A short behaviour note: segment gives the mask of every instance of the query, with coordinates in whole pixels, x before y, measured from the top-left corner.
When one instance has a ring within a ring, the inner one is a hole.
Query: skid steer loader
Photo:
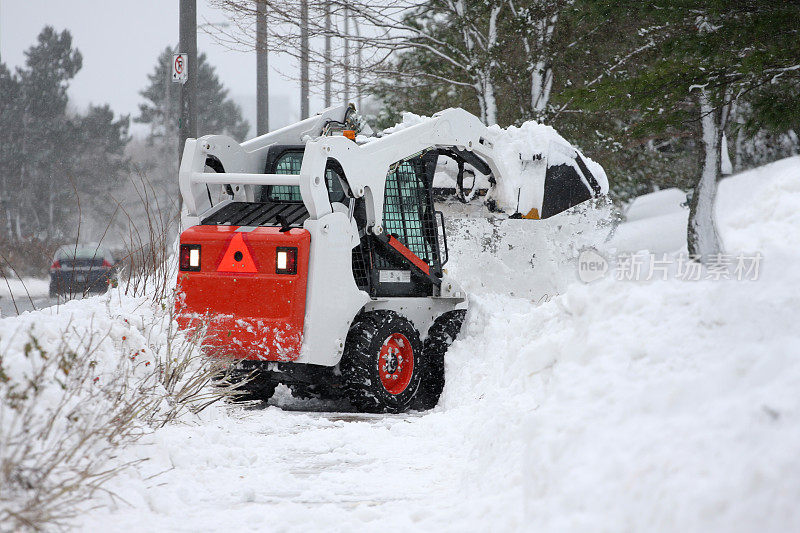
[[[460,330],[466,311],[466,294],[444,269],[448,256],[443,216],[433,208],[432,178],[439,156],[447,156],[502,180],[485,125],[463,109],[447,109],[422,123],[379,138],[355,138],[362,126],[353,106],[332,107],[311,118],[240,144],[227,136],[211,135],[186,141],[178,175],[185,208],[180,244],[176,310],[182,328],[204,327],[204,346],[210,351],[235,358],[237,371],[250,377],[245,386],[250,397],[267,400],[280,382],[289,386],[295,396],[345,396],[357,409],[370,412],[394,412],[430,409],[436,405],[444,384],[444,354]]]

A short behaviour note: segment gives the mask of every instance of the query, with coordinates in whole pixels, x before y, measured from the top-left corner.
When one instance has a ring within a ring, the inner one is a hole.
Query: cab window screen
[[[411,251],[430,265],[434,265],[434,258],[435,252],[432,244],[436,235],[426,235],[431,232],[430,224],[425,224],[425,210],[428,204],[428,191],[423,180],[420,175],[418,165],[411,161],[405,161],[400,163],[396,170],[388,174],[385,189],[383,220],[387,235],[394,235]]]
[[[302,203],[302,196],[299,187],[295,186],[281,185],[266,186],[266,195],[267,199],[273,202],[279,202]],[[275,167],[275,174],[299,174],[303,157],[303,152],[286,152],[277,161]],[[331,201],[342,201],[345,195],[338,178],[338,174],[332,169],[326,170],[326,182]]]
[[[274,202],[302,202],[302,198],[299,187],[287,185],[273,185],[267,187],[267,197]],[[275,174],[299,174],[303,155],[301,152],[287,152],[280,157],[276,163]]]

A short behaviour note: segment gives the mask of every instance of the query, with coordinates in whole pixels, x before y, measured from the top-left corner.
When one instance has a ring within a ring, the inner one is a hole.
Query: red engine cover
[[[250,231],[238,232],[239,226],[193,226],[183,232],[180,240],[181,244],[200,244],[200,271],[192,272],[180,271],[178,275],[178,297],[175,304],[179,325],[185,329],[207,324],[204,345],[220,355],[243,359],[255,359],[275,361],[293,361],[299,356],[303,333],[308,272],[310,234],[306,229],[295,228],[283,233],[272,227],[259,227]],[[296,274],[276,274],[277,247],[297,247]]]

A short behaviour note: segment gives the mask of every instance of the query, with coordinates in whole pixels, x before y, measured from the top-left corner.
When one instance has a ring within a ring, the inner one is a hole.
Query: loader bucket
[[[601,188],[596,179],[585,163],[580,153],[574,150],[570,150],[573,158],[569,163],[562,163],[559,158],[554,160],[552,156],[554,146],[551,144],[551,155],[548,159],[548,164],[545,175],[541,214],[541,218],[545,219],[562,212],[583,202],[601,194]]]

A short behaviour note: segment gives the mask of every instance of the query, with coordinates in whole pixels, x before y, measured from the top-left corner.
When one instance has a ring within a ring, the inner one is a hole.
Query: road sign
[[[188,79],[188,54],[182,53],[177,54],[173,54],[172,67],[172,81],[178,83],[184,84]]]

